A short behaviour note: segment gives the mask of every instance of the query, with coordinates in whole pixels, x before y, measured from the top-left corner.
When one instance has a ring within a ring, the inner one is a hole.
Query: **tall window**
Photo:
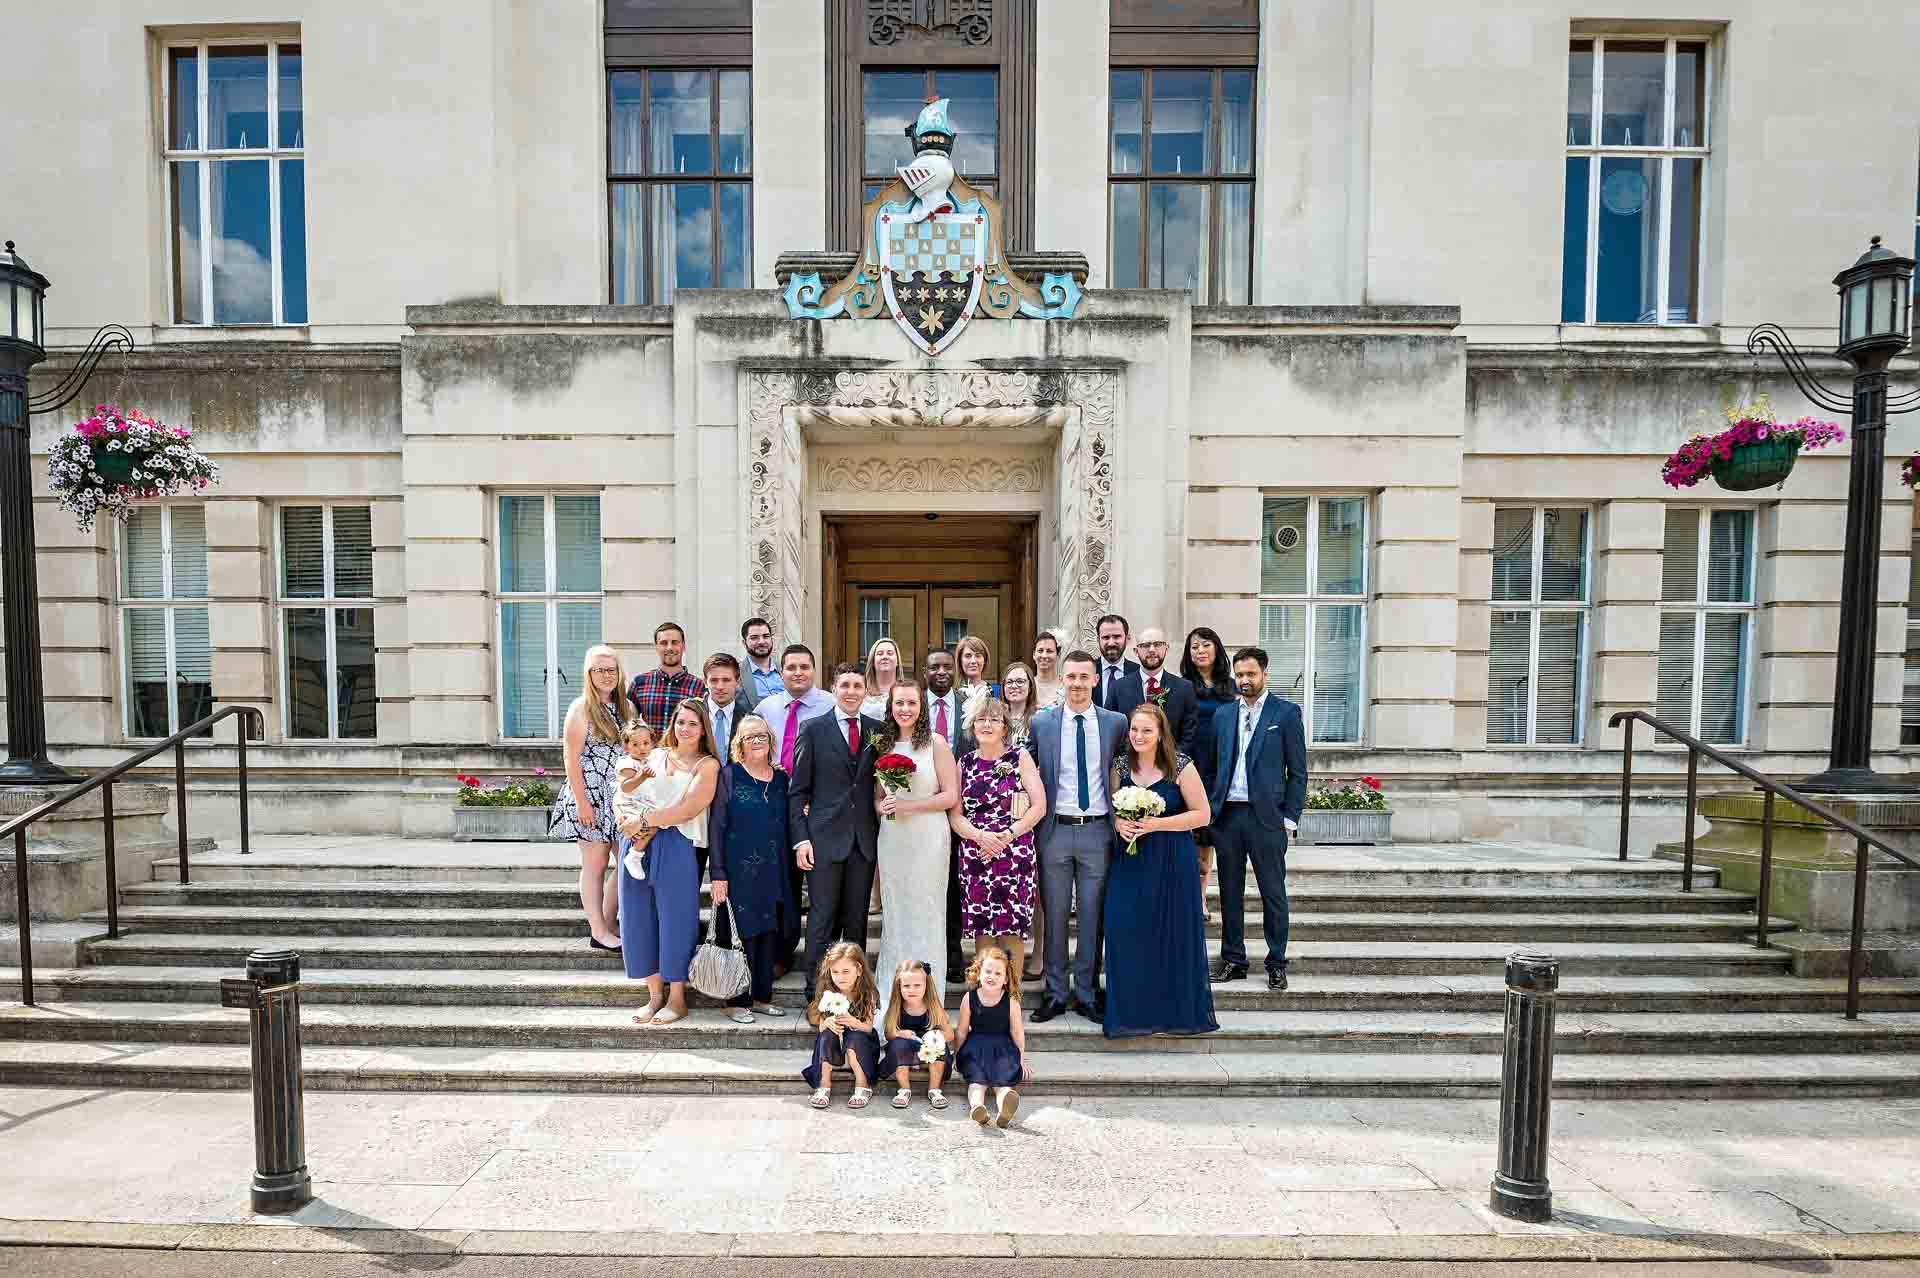
[[[1573,40],[1570,53],[1565,202],[1562,321],[1566,323],[1697,323],[1709,135],[1710,69],[1707,43],[1698,40],[1599,38]]]
[[[998,118],[998,73],[991,69],[915,69],[911,70],[866,70],[862,77],[863,107],[863,200],[872,200],[913,156],[913,146],[905,132],[930,98],[950,98],[949,123],[956,132],[952,157],[955,173],[989,194],[997,192],[999,176]]]
[[[197,506],[159,506],[138,508],[122,527],[121,562],[122,638],[128,737],[163,738],[213,712],[208,596],[208,565],[204,509]]]
[[[291,739],[373,738],[377,732],[374,659],[373,564],[370,511],[367,505],[309,506],[281,507],[279,593],[284,659],[285,733]]]
[[[614,304],[670,304],[676,288],[747,288],[751,281],[751,112],[749,70],[650,69],[609,71],[609,171],[612,297]]]
[[[499,600],[501,731],[506,738],[557,738],[566,709],[582,690],[580,681],[585,650],[601,641],[600,498],[596,495],[514,495],[499,497]]]
[[[166,51],[166,158],[172,257],[174,323],[197,325],[300,325],[308,322],[304,171],[302,48],[298,43],[238,40],[169,46]]]
[[[1751,510],[1676,508],[1666,511],[1656,714],[1709,744],[1739,744],[1744,741],[1751,624],[1754,611],[1753,578],[1754,516]]]
[[[1254,155],[1254,72],[1250,69],[1114,69],[1110,81],[1110,280],[1113,287],[1185,288],[1201,303],[1246,304],[1251,298]]]
[[[1302,707],[1310,743],[1358,743],[1361,730],[1367,582],[1367,499],[1360,496],[1266,497],[1264,501],[1259,640],[1269,654],[1268,689]]]
[[[1490,744],[1567,745],[1582,741],[1583,678],[1588,603],[1588,511],[1568,508],[1496,508],[1490,633],[1487,738]]]

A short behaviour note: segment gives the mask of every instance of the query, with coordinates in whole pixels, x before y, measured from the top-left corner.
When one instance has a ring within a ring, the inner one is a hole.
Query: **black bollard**
[[[1546,1222],[1552,1215],[1552,1197],[1547,1174],[1558,972],[1557,959],[1523,952],[1510,956],[1506,963],[1506,998],[1498,1162],[1490,1193],[1490,1209],[1504,1217],[1529,1222]]]
[[[246,978],[222,981],[222,1005],[247,1007],[250,1012],[251,1068],[256,1167],[251,1186],[252,1210],[264,1214],[294,1213],[313,1198],[304,1145],[304,1101],[298,955],[290,950],[261,950],[249,955]]]

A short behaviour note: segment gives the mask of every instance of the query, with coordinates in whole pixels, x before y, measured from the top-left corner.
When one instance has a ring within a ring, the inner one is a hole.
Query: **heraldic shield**
[[[953,213],[938,213],[909,223],[891,209],[883,209],[875,219],[883,290],[889,312],[918,348],[928,355],[938,354],[953,341],[973,313],[980,297],[987,258],[988,226],[984,210],[975,203],[975,208]]]

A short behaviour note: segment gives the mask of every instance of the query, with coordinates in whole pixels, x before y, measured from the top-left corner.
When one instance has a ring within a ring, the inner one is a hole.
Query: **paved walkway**
[[[798,1086],[791,1097],[635,1097],[394,1093],[309,1095],[307,1140],[318,1200],[290,1221],[251,1217],[245,1203],[251,1163],[250,1099],[243,1093],[0,1089],[0,1242],[86,1238],[107,1246],[277,1245],[269,1230],[308,1224],[336,1240],[366,1229],[403,1242],[391,1250],[521,1250],[512,1239],[571,1237],[561,1250],[705,1254],[874,1254],[877,1234],[972,1255],[1436,1255],[1488,1259],[1530,1245],[1538,1259],[1627,1258],[1638,1248],[1740,1257],[1744,1240],[1767,1239],[1781,1255],[1920,1255],[1915,1236],[1888,1247],[1854,1235],[1920,1234],[1920,1099],[1792,1102],[1562,1102],[1556,1107],[1552,1175],[1558,1213],[1550,1225],[1517,1225],[1485,1210],[1498,1104],[1455,1100],[1250,1100],[1034,1097],[1011,1130],[977,1130],[958,1106],[937,1116],[920,1101],[903,1115],[880,1103],[864,1113],[809,1111]],[[121,1222],[141,1232],[34,1222]],[[1316,1251],[1310,1240],[1338,1236],[1346,1250]]]

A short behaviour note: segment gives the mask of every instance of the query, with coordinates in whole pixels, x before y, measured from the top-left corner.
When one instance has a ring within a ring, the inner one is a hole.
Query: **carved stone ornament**
[[[978,47],[990,44],[992,39],[993,0],[866,0],[868,39],[871,44],[884,47],[898,43],[910,33],[920,36],[951,40],[966,46]]]
[[[920,458],[880,455],[827,459],[818,470],[817,488],[824,492],[986,493],[1044,491],[1044,466],[1035,460],[987,456]]]

